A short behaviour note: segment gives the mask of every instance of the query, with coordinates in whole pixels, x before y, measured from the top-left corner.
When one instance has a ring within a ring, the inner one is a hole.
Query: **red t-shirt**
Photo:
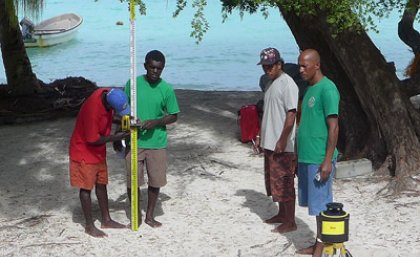
[[[84,160],[86,163],[93,164],[106,160],[106,144],[98,145],[92,145],[87,142],[96,142],[101,136],[109,136],[111,131],[113,111],[111,110],[107,111],[102,102],[102,93],[110,90],[107,88],[102,88],[93,92],[89,98],[84,102],[78,114],[72,136],[70,141],[69,154],[71,160],[78,161]]]

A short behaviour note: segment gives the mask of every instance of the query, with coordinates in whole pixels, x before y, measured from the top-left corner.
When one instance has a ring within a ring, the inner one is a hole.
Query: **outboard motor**
[[[34,24],[32,21],[25,17],[20,22],[23,39],[30,39],[32,38],[32,34],[34,30],[35,25]]]

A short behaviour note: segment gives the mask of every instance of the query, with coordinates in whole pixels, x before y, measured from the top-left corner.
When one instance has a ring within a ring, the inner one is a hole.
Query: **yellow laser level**
[[[352,257],[349,251],[344,247],[344,242],[348,241],[349,227],[349,219],[350,215],[343,210],[343,204],[334,202],[327,204],[327,210],[320,213],[319,219],[319,223],[320,239],[324,244],[323,252],[322,257],[331,257],[338,253],[340,257]]]

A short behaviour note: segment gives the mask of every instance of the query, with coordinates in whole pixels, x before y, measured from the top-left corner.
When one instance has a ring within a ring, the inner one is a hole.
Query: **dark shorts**
[[[294,179],[297,165],[296,160],[296,153],[281,153],[279,154],[269,150],[264,149],[264,159],[265,181],[266,191],[268,196],[272,196],[273,202],[287,202],[295,199],[296,193],[295,195]]]

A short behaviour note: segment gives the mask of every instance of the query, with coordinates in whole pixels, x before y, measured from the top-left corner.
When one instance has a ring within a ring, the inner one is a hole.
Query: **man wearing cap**
[[[96,90],[86,100],[83,104],[77,117],[75,126],[71,137],[69,150],[70,164],[70,182],[72,187],[80,188],[79,195],[84,216],[86,221],[85,232],[94,237],[106,237],[107,234],[95,227],[92,216],[91,205],[91,192],[94,186],[102,217],[101,224],[101,228],[125,228],[126,226],[111,219],[108,206],[108,197],[107,193],[108,175],[106,160],[106,143],[120,140],[129,135],[129,132],[121,132],[111,135],[111,127],[113,119],[113,115],[116,113],[121,116],[129,114],[128,98],[122,90],[116,89],[101,88]]]
[[[279,203],[279,209],[276,215],[264,221],[269,224],[282,223],[271,232],[284,233],[296,230],[297,228],[295,221],[295,196],[294,179],[296,167],[295,140],[295,128],[296,124],[295,120],[297,108],[299,91],[297,86],[293,79],[283,71],[284,62],[276,48],[268,48],[263,50],[260,55],[260,61],[257,65],[262,65],[263,71],[272,82],[271,86],[266,91],[264,97],[264,111],[261,126],[260,136],[257,136],[256,143],[256,147],[263,147],[264,153],[265,187],[268,196],[272,196],[272,200]]]

